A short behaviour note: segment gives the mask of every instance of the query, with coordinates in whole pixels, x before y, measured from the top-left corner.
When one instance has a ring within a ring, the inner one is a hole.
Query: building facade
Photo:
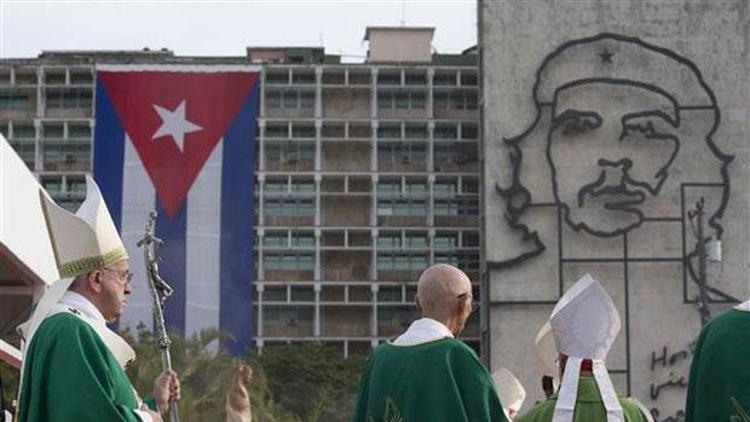
[[[746,88],[748,80],[747,2],[642,1],[567,0],[479,1],[484,145],[483,208],[488,310],[487,353],[493,369],[503,366],[514,369],[529,393],[529,404],[542,397],[541,374],[534,358],[535,333],[547,319],[562,293],[587,272],[600,281],[615,301],[623,326],[605,362],[617,391],[642,401],[657,421],[682,420],[693,345],[704,322],[748,298],[750,291],[747,275],[750,228],[748,224],[749,99]],[[588,334],[584,326],[572,336]]]
[[[340,344],[345,354],[368,351],[382,340],[402,332],[415,316],[414,299],[418,274],[431,263],[449,262],[465,270],[475,284],[478,297],[480,251],[479,202],[479,132],[477,55],[471,50],[455,55],[440,55],[430,52],[432,28],[369,28],[366,36],[375,54],[363,63],[347,64],[317,48],[248,48],[245,57],[179,57],[168,51],[94,51],[44,52],[37,58],[0,60],[0,130],[55,200],[72,209],[85,197],[85,174],[92,169],[92,139],[95,122],[93,97],[97,63],[202,63],[224,64],[263,63],[257,139],[256,215],[247,217],[256,226],[256,272],[252,277],[256,347],[304,340]],[[415,46],[411,55],[388,56],[388,46],[400,39]],[[479,349],[479,320],[476,314],[467,326],[465,340]]]

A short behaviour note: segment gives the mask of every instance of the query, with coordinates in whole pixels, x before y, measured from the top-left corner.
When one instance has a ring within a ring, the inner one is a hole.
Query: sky
[[[137,0],[121,1],[106,0],[68,1],[0,0],[0,58],[22,58],[35,57],[43,50],[63,50],[169,48],[177,55],[212,56],[244,56],[246,46],[325,46],[327,54],[341,54],[346,62],[363,61],[367,46],[362,40],[367,26],[410,26],[431,26],[436,28],[432,46],[438,53],[458,53],[476,43],[476,0],[293,0],[141,1]]]

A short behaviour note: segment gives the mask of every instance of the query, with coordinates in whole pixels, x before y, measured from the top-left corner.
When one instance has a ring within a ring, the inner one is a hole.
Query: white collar
[[[64,293],[62,297],[58,302],[60,304],[72,307],[82,312],[88,317],[101,322],[107,322],[96,306],[84,296],[76,292],[68,290]]]
[[[394,345],[401,346],[411,346],[429,342],[445,338],[454,338],[453,333],[443,324],[431,318],[422,318],[414,321],[404,333],[391,343]]]
[[[741,311],[750,311],[750,300],[747,301],[737,306],[734,308]]]

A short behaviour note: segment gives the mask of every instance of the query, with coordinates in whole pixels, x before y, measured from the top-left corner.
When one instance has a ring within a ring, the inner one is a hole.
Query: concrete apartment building
[[[37,58],[0,60],[0,130],[46,188],[63,205],[74,208],[85,196],[84,175],[92,170],[93,100],[96,63],[168,63],[263,64],[255,194],[257,199],[255,220],[256,236],[256,273],[253,278],[256,347],[293,341],[322,341],[341,345],[345,354],[368,351],[380,341],[401,332],[416,315],[413,302],[419,272],[432,263],[449,262],[465,270],[478,287],[480,260],[478,62],[474,49],[453,55],[434,54],[431,47],[433,28],[368,28],[369,54],[364,63],[341,63],[339,56],[326,55],[323,48],[249,47],[244,57],[181,57],[168,50],[43,52]],[[479,348],[479,314],[472,317],[464,337],[474,348]]]

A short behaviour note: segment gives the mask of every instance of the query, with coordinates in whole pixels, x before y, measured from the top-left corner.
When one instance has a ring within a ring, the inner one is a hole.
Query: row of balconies
[[[459,67],[455,68],[441,67],[422,67],[358,66],[320,66],[320,78],[322,86],[332,86],[366,87],[373,84],[373,74],[376,84],[386,86],[415,87],[425,86],[430,83],[434,86],[478,86],[478,70],[474,67]],[[306,86],[315,85],[317,81],[316,67],[310,66],[266,66],[265,81],[266,85],[291,85]]]
[[[0,86],[33,87],[39,85],[40,80],[42,85],[59,86],[69,86],[92,87],[94,80],[94,69],[90,66],[62,66],[46,67],[29,66],[27,67],[0,67]]]
[[[435,86],[478,86],[478,69],[474,67],[426,67],[422,66],[404,67],[356,65],[344,66],[272,66],[265,66],[265,84],[270,85],[316,85],[316,68],[320,68],[321,83],[326,86],[370,86],[373,82],[373,72],[377,72],[375,79],[378,85],[397,86],[424,86],[430,83]],[[93,67],[76,65],[36,66],[0,66],[0,86],[34,86],[40,83],[47,85],[93,85],[95,72]]]

